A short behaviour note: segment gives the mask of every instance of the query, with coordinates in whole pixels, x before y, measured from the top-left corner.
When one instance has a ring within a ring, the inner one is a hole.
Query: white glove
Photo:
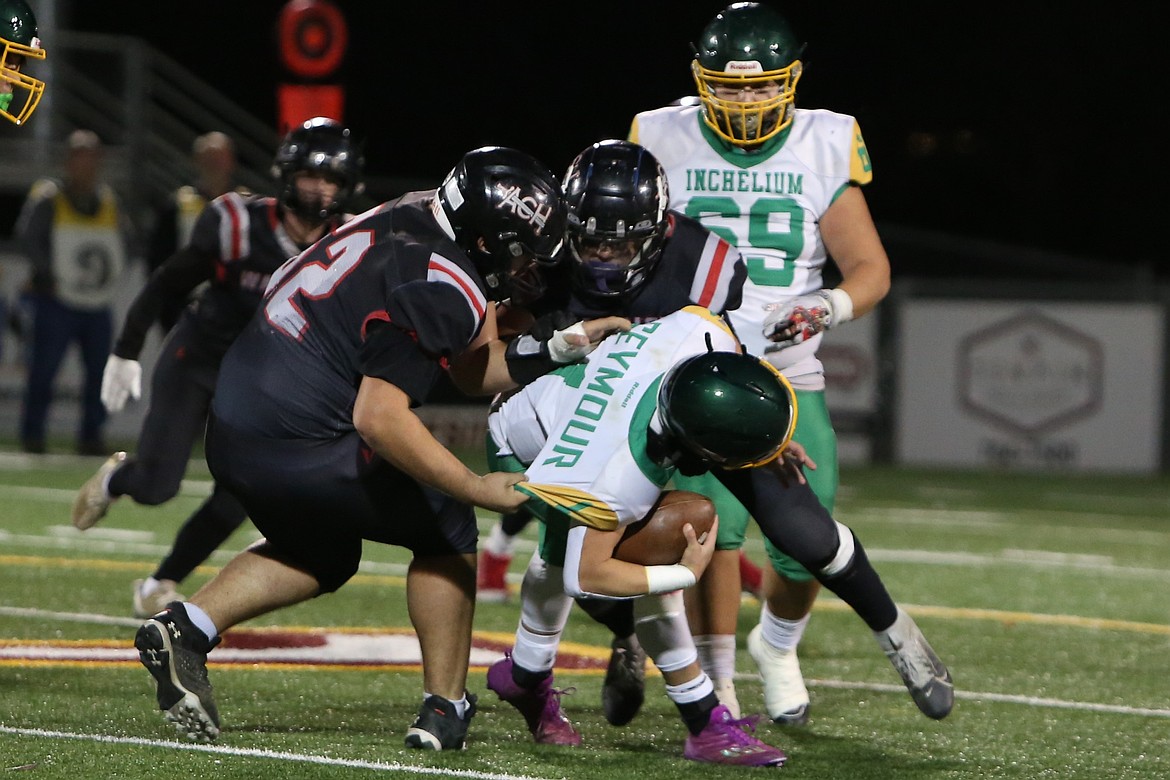
[[[773,352],[805,341],[834,326],[853,318],[853,303],[847,292],[839,288],[817,290],[813,293],[796,297],[773,305],[764,322],[763,335],[776,344],[767,347],[764,352]]]
[[[547,343],[548,347],[549,358],[555,363],[563,365],[576,362],[583,358],[596,348],[599,342],[590,343],[582,320],[564,329],[555,331]],[[570,335],[578,338],[569,339]]]
[[[129,396],[138,401],[141,396],[141,366],[139,361],[126,359],[110,354],[104,370],[100,398],[108,412],[113,413],[123,409]]]

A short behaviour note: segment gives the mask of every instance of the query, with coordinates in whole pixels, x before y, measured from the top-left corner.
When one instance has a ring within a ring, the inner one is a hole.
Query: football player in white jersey
[[[802,73],[803,46],[783,17],[760,3],[740,2],[726,7],[704,29],[691,65],[699,99],[637,114],[629,137],[652,151],[668,172],[672,208],[684,212],[740,249],[749,268],[741,305],[730,318],[749,351],[763,355],[789,378],[801,403],[800,424],[794,436],[819,466],[808,478],[822,504],[832,512],[838,480],[836,438],[825,404],[823,367],[816,354],[824,331],[871,311],[888,292],[891,268],[860,188],[872,179],[870,160],[856,119],[824,109],[795,108],[795,90]],[[812,575],[770,544],[766,547],[773,570],[765,572],[760,623],[748,637],[748,647],[764,678],[767,713],[778,723],[806,723],[809,698],[795,653],[820,586]],[[733,700],[737,590],[713,585],[735,581],[738,564],[734,550],[741,546],[747,517],[733,509],[718,486],[685,485],[716,500],[721,520],[719,549],[711,566],[721,576],[705,578],[688,597],[688,608],[706,668],[718,682],[724,701]],[[824,288],[823,269],[831,257],[843,280],[833,289]]]
[[[576,746],[581,738],[560,708],[551,672],[574,596],[633,598],[638,639],[663,674],[667,692],[689,729],[683,756],[695,761],[748,766],[781,766],[786,754],[752,737],[748,722],[736,719],[717,699],[712,682],[700,668],[683,609],[681,593],[701,576],[714,551],[714,532],[702,544],[687,525],[687,548],[678,564],[646,567],[611,557],[626,527],[651,512],[676,468],[677,444],[671,442],[668,397],[681,388],[685,396],[689,376],[701,371],[712,385],[721,380],[695,361],[727,360],[734,381],[739,370],[761,389],[741,393],[758,415],[765,415],[778,425],[752,428],[748,440],[722,437],[719,454],[745,466],[776,458],[787,443],[797,414],[791,388],[779,373],[754,358],[739,354],[739,344],[725,322],[705,309],[693,305],[657,321],[635,326],[627,336],[603,342],[598,358],[541,377],[492,411],[488,429],[498,450],[494,458],[504,470],[526,470],[528,480],[521,490],[533,497],[525,506],[545,524],[539,554],[530,565],[521,593],[521,613],[514,650],[488,670],[488,687],[522,713],[537,743]]]
[[[560,708],[552,670],[573,597],[633,598],[637,639],[659,669],[688,729],[684,756],[695,761],[754,766],[780,766],[785,755],[750,735],[755,718],[739,719],[718,698],[711,678],[701,667],[682,605],[681,590],[696,584],[713,555],[713,539],[696,540],[693,528],[684,529],[688,545],[677,565],[644,566],[616,559],[613,553],[627,526],[646,517],[673,476],[713,471],[720,482],[750,510],[766,536],[807,567],[867,623],[923,713],[933,718],[946,717],[954,703],[950,674],[907,614],[896,606],[851,531],[831,518],[799,473],[804,449],[789,441],[798,421],[796,392],[773,365],[745,353],[726,323],[705,308],[691,306],[607,339],[584,361],[540,377],[495,408],[489,416],[489,432],[496,449],[489,465],[498,471],[524,471],[526,479],[515,488],[532,497],[524,506],[544,523],[537,568],[530,565],[521,592],[521,614],[512,652],[488,669],[487,686],[522,713],[537,743],[575,746],[582,740]]]

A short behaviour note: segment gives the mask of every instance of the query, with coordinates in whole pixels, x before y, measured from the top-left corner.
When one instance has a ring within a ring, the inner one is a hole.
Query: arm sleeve
[[[214,266],[214,258],[190,246],[175,253],[155,271],[131,304],[113,351],[115,355],[126,359],[137,360],[149,330],[167,303],[186,296],[201,283],[211,278]]]
[[[156,214],[150,235],[146,253],[147,264],[151,272],[158,268],[178,249],[177,205],[172,197]]]

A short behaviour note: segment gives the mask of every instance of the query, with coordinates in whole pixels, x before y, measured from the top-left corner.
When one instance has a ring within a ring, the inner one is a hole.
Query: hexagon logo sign
[[[1101,407],[1103,392],[1103,348],[1095,338],[1039,313],[1027,312],[998,322],[970,334],[958,344],[960,404],[969,412],[1023,436],[1035,437],[1091,415]]]

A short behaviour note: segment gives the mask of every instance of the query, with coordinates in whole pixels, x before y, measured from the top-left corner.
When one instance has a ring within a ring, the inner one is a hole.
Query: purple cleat
[[[758,715],[736,720],[725,705],[719,705],[711,713],[708,725],[697,735],[687,735],[684,752],[684,758],[700,762],[741,766],[782,766],[786,760],[785,753],[760,741],[753,736]]]
[[[565,692],[552,687],[552,675],[546,678],[534,689],[525,689],[515,683],[512,676],[513,665],[510,653],[506,653],[505,658],[492,665],[487,672],[487,687],[518,710],[524,717],[537,744],[578,746],[581,742],[581,737],[562,710],[560,704],[560,696]]]

